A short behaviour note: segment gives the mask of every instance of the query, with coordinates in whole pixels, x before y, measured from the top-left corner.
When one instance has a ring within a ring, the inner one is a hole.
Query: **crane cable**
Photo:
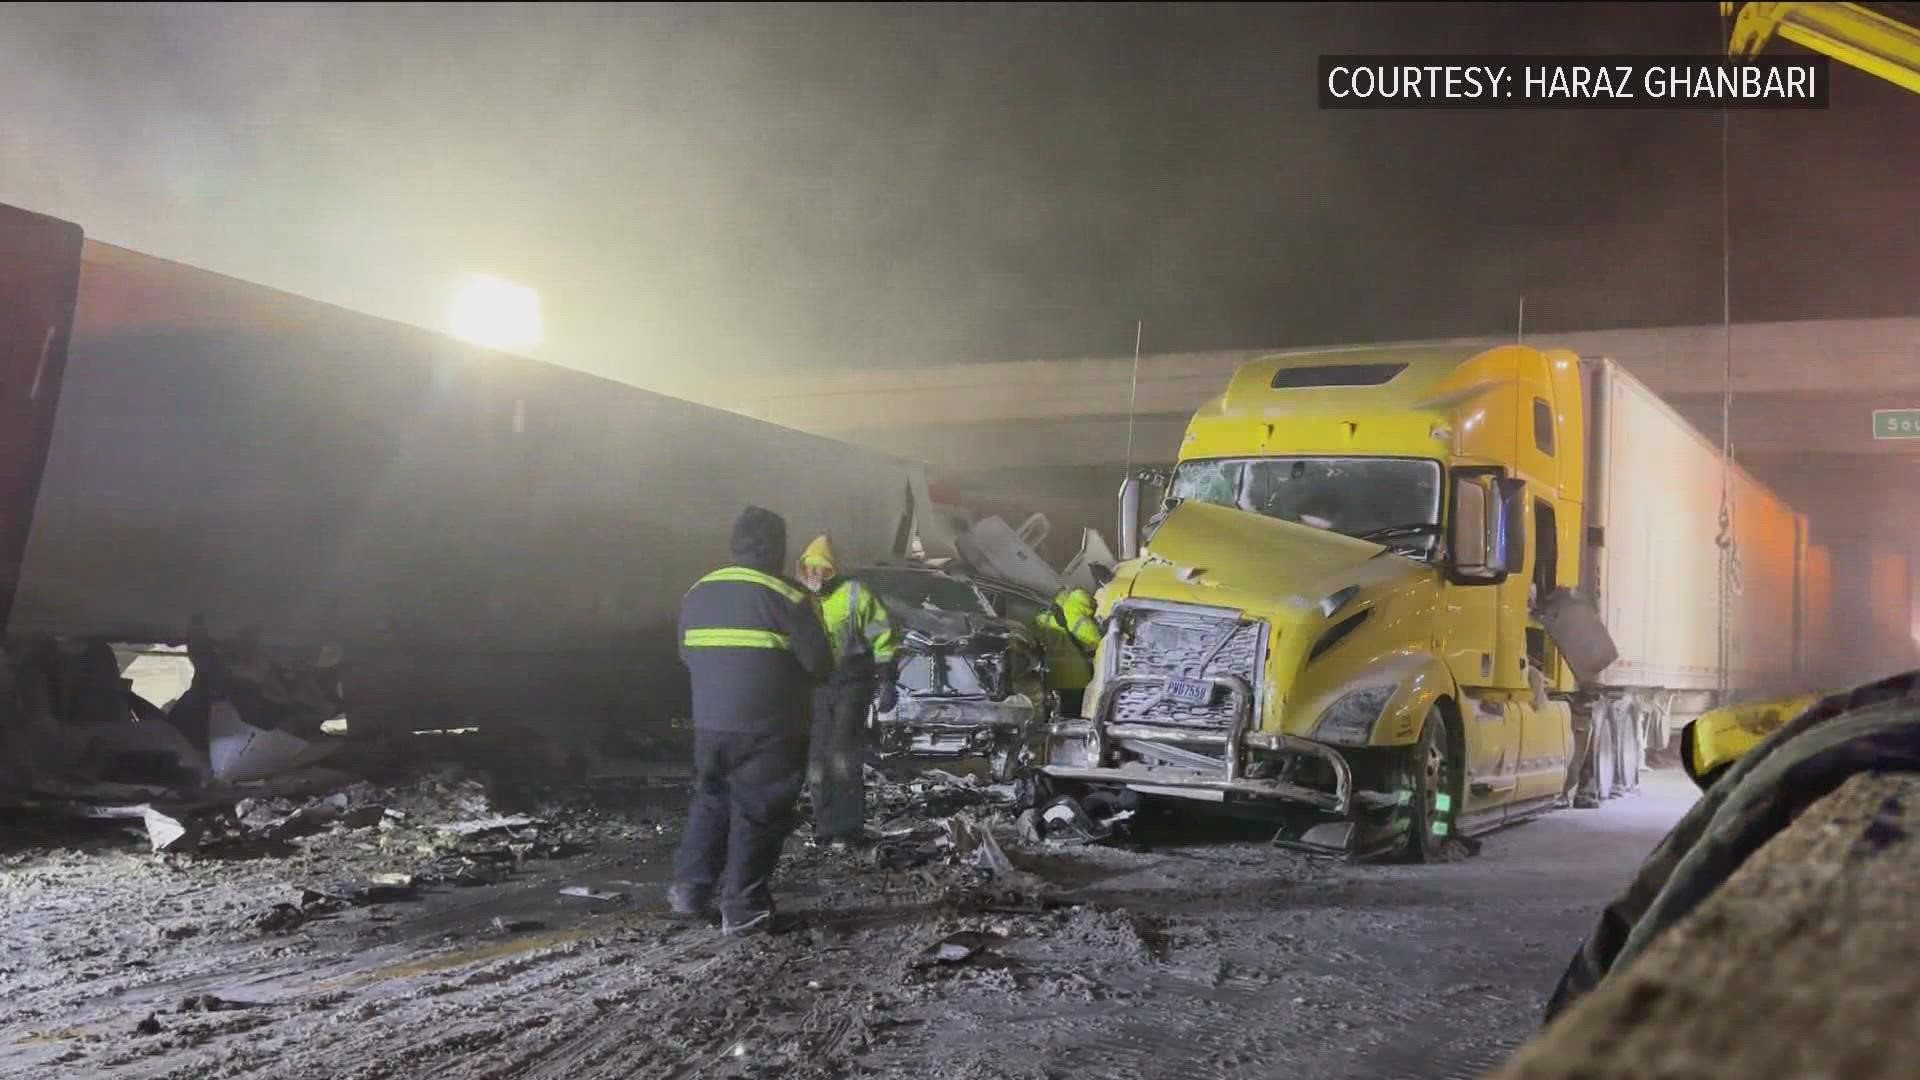
[[[1723,108],[1721,112],[1722,290],[1724,351],[1723,355],[1721,496],[1716,543],[1719,553],[1719,614],[1718,655],[1720,697],[1724,702],[1731,688],[1732,636],[1730,621],[1734,599],[1742,593],[1739,552],[1735,530],[1734,447],[1731,426],[1731,411],[1733,399],[1733,352],[1730,289],[1731,270],[1730,251],[1731,243],[1729,121],[1729,111]]]

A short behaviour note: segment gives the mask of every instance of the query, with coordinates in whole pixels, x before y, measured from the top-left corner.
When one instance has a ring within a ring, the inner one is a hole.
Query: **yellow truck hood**
[[[1237,609],[1284,624],[1298,621],[1330,594],[1349,585],[1376,586],[1386,579],[1418,576],[1423,569],[1412,561],[1384,554],[1385,549],[1378,544],[1231,508],[1196,502],[1182,502],[1163,520],[1124,584],[1125,596]]]

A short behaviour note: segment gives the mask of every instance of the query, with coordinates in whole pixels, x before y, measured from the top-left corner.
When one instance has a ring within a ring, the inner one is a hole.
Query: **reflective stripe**
[[[790,648],[790,638],[786,635],[763,630],[716,628],[688,629],[684,636],[684,643],[688,648],[721,647],[782,649]]]
[[[839,656],[845,657],[853,655],[855,643],[854,630],[861,620],[860,600],[861,594],[857,581],[848,581],[847,586],[847,617],[839,629],[841,638],[837,643]]]
[[[719,581],[742,582],[756,584],[774,591],[794,603],[800,603],[806,598],[804,593],[778,578],[746,567],[726,567],[706,575],[697,584]]]
[[[884,664],[893,661],[895,649],[894,630],[885,606],[875,597],[868,595],[869,612],[864,627],[871,651],[877,661]]]

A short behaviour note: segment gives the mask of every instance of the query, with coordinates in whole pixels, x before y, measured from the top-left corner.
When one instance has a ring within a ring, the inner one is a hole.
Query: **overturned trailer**
[[[0,281],[32,277],[38,291],[13,290],[0,348],[9,421],[4,500],[15,591],[8,636],[181,643],[196,616],[218,635],[247,631],[286,656],[336,652],[354,725],[460,723],[507,717],[545,723],[668,717],[684,703],[685,677],[673,644],[678,601],[692,581],[726,559],[732,519],[749,502],[784,514],[794,543],[829,529],[848,561],[872,562],[904,552],[911,526],[911,464],[876,453],[80,238],[77,227],[0,206]],[[62,381],[56,355],[63,290],[73,320]]]

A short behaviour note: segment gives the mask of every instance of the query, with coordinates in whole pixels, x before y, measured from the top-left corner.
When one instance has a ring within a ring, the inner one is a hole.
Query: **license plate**
[[[1212,683],[1204,681],[1174,678],[1167,682],[1167,697],[1179,703],[1205,706],[1211,703],[1214,687]]]

